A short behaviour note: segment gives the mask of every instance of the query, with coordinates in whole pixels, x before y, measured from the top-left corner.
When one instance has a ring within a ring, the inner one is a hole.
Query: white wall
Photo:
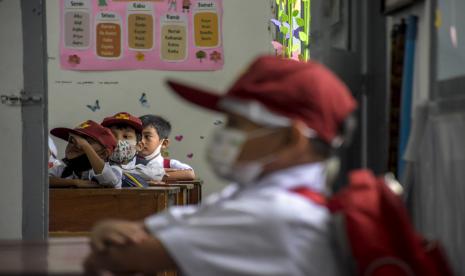
[[[2,136],[0,146],[0,174],[3,178],[0,182],[0,229],[0,239],[20,239],[22,235],[22,144],[21,106],[12,107],[1,104],[0,109],[0,132]],[[9,1],[0,1],[0,18],[1,22],[0,27],[0,60],[0,90],[1,94],[14,94],[18,95],[23,86],[23,61],[22,28],[20,1]]]
[[[89,119],[99,121],[105,117],[120,111],[127,111],[136,115],[151,113],[159,114],[170,120],[174,127],[171,137],[171,156],[192,165],[198,174],[204,181],[204,193],[208,194],[224,187],[224,183],[217,179],[210,171],[203,154],[210,133],[215,126],[214,121],[222,119],[221,115],[207,112],[187,104],[176,97],[165,87],[163,80],[168,77],[192,82],[219,91],[224,91],[244,69],[251,59],[261,53],[271,52],[271,36],[268,29],[271,16],[270,5],[270,0],[224,0],[224,20],[223,37],[225,57],[225,66],[222,71],[212,72],[178,72],[144,71],[80,72],[64,71],[59,68],[59,17],[58,0],[47,0],[47,24],[49,64],[48,68],[49,86],[49,127],[67,126],[71,127],[84,120]],[[151,109],[141,107],[138,100],[143,91],[147,94]],[[97,98],[100,102],[101,110],[93,114],[85,105],[94,103]],[[119,84],[102,85],[97,82],[117,81]],[[183,135],[184,139],[181,143],[174,140],[175,135]],[[59,141],[58,146],[62,155],[65,144]],[[185,156],[190,153],[194,153],[194,157],[190,160]],[[95,84],[77,84],[92,80]],[[60,81],[72,81],[72,84],[64,84]]]

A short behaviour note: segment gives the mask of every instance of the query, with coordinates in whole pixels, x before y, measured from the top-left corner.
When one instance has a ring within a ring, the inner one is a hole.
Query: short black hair
[[[141,132],[137,130],[132,126],[128,124],[120,123],[116,124],[115,124],[108,126],[108,128],[112,128],[113,127],[119,130],[125,130],[123,129],[129,128],[134,130],[136,134],[136,141],[139,142],[142,140],[142,136]]]
[[[166,139],[169,137],[172,128],[170,122],[160,116],[148,114],[143,116],[139,117],[141,120],[144,128],[151,126],[156,130],[158,135],[160,139]]]

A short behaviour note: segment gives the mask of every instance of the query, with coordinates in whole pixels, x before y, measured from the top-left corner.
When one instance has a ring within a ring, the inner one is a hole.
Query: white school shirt
[[[170,168],[180,170],[193,170],[192,167],[187,164],[186,164],[174,159],[170,159],[168,158],[170,161]],[[162,167],[164,167],[164,160],[165,158],[160,154],[150,160],[148,164],[155,163],[159,164]]]
[[[80,179],[87,180],[97,180],[98,184],[111,186],[115,188],[121,188],[122,184],[122,169],[117,166],[111,165],[106,161],[101,174],[96,174],[92,169],[88,171],[84,171],[81,176]],[[66,166],[65,164],[61,164],[57,166],[49,169],[49,176],[61,178],[61,176]],[[78,176],[73,173],[65,179],[79,179]]]
[[[318,163],[298,166],[275,172],[263,178],[254,185],[245,186],[231,185],[225,188],[221,193],[210,196],[198,207],[173,207],[161,214],[146,218],[145,223],[147,229],[161,241],[184,275],[221,276],[254,275],[275,276],[279,275],[318,276],[327,276],[340,275],[330,239],[329,228],[330,214],[327,209],[291,191],[289,189],[305,186],[318,192],[325,193],[324,164]]]
[[[151,180],[161,180],[165,174],[165,172],[164,168],[157,163],[155,162],[150,163],[150,162],[145,165],[141,164],[136,164],[137,157],[134,157],[129,163],[125,165],[121,165],[123,172],[126,172],[137,175],[141,177],[146,181]]]

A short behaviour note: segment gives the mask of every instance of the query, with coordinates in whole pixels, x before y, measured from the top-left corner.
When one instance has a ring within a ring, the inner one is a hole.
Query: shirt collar
[[[130,170],[135,168],[136,166],[136,158],[137,160],[136,155],[133,159],[126,164],[125,165],[121,164],[121,168],[125,170]]]

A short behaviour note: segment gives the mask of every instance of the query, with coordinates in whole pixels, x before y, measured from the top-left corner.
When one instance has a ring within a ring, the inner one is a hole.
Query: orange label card
[[[97,56],[104,58],[119,58],[122,52],[121,45],[121,26],[120,19],[118,15],[114,13],[101,12],[97,17],[96,32],[96,50]]]
[[[161,58],[166,61],[184,61],[187,57],[187,19],[184,15],[180,14],[168,14],[162,19],[161,36]]]
[[[153,8],[151,3],[136,2],[134,3],[128,4],[128,18],[127,22],[128,32],[128,45],[129,49],[134,50],[152,50],[154,43],[154,25]]]
[[[211,48],[219,46],[219,20],[215,2],[205,1],[198,1],[195,8],[194,20],[194,24],[195,46],[198,47]]]

